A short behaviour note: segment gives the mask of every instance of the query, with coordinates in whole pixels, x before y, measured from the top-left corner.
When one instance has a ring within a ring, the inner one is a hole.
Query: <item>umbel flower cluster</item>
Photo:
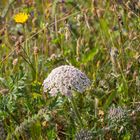
[[[7,136],[5,135],[7,135],[5,129],[4,130],[4,125],[2,121],[0,121],[0,139],[5,140]]]
[[[124,109],[120,107],[114,108],[116,107],[111,107],[108,113],[108,119],[113,122],[118,123],[116,122],[121,122],[125,121],[128,116],[127,115],[127,111]]]
[[[76,134],[75,139],[78,140],[92,140],[93,139],[92,132],[88,130],[83,130],[85,129],[82,130]]]
[[[48,92],[52,95],[50,96],[56,96],[59,92],[63,95],[68,96],[72,96],[72,91],[76,91],[80,93],[83,93],[90,84],[90,80],[88,79],[86,75],[79,70],[73,66],[66,65],[62,65],[62,66],[56,68],[52,70],[52,71],[44,81],[43,83],[44,91],[44,92]]]

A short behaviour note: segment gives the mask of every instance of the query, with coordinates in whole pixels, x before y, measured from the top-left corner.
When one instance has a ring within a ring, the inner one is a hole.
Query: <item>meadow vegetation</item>
[[[140,140],[140,0],[8,0],[0,0],[0,90],[0,140],[90,140]],[[76,92],[72,95],[75,102],[74,108],[73,107],[68,97],[58,93],[57,96],[51,96],[49,92],[45,93],[42,86],[43,82],[48,76],[52,70],[62,65],[71,65],[78,69],[86,75],[91,80],[90,87],[83,93]],[[79,113],[79,117],[83,124],[80,125],[74,109],[76,107]]]

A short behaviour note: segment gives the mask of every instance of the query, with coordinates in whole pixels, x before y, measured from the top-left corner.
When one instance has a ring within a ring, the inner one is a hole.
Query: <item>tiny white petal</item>
[[[90,81],[87,77],[86,75],[76,68],[72,66],[67,65],[63,65],[61,66],[56,68],[52,70],[52,71],[44,81],[43,83],[44,91],[45,92],[49,91],[52,96],[54,96],[60,91],[61,94],[67,96],[71,96],[72,90],[74,90],[78,92],[83,93],[86,89],[86,88],[90,86]]]

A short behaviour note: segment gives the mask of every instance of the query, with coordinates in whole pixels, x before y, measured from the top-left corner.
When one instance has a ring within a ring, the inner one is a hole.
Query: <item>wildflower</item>
[[[0,139],[5,140],[7,136],[5,129],[4,130],[4,125],[2,121],[0,121]]]
[[[88,79],[86,75],[76,68],[72,66],[67,65],[63,65],[59,67],[54,69],[43,82],[44,92],[48,92],[52,95],[50,96],[54,96],[59,92],[63,95],[67,96],[71,96],[72,95],[72,91],[76,91],[82,93],[83,93],[90,84],[90,80]]]
[[[21,13],[16,14],[14,17],[14,21],[17,23],[24,23],[28,20],[29,16],[28,14],[24,13],[21,12]]]
[[[120,122],[124,121],[127,117],[127,111],[120,107],[114,108],[116,107],[111,107],[109,110],[108,115],[108,119],[112,121],[113,122]]]
[[[77,133],[75,139],[78,140],[92,140],[93,137],[91,131],[87,130],[81,130],[81,131]]]

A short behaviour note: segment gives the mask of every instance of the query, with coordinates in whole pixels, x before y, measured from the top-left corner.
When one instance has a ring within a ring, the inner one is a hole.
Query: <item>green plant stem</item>
[[[27,60],[23,55],[20,55],[29,65],[36,74],[36,71],[31,61],[30,60],[30,59]],[[26,57],[28,58],[30,57]]]
[[[80,114],[77,108],[77,106],[75,102],[73,96],[72,98],[71,96],[70,101],[72,105],[72,107],[78,120],[81,127],[82,129],[84,125],[80,116]]]
[[[20,123],[15,117],[9,110],[7,106],[5,106],[6,110],[12,119],[19,125],[20,125]]]

